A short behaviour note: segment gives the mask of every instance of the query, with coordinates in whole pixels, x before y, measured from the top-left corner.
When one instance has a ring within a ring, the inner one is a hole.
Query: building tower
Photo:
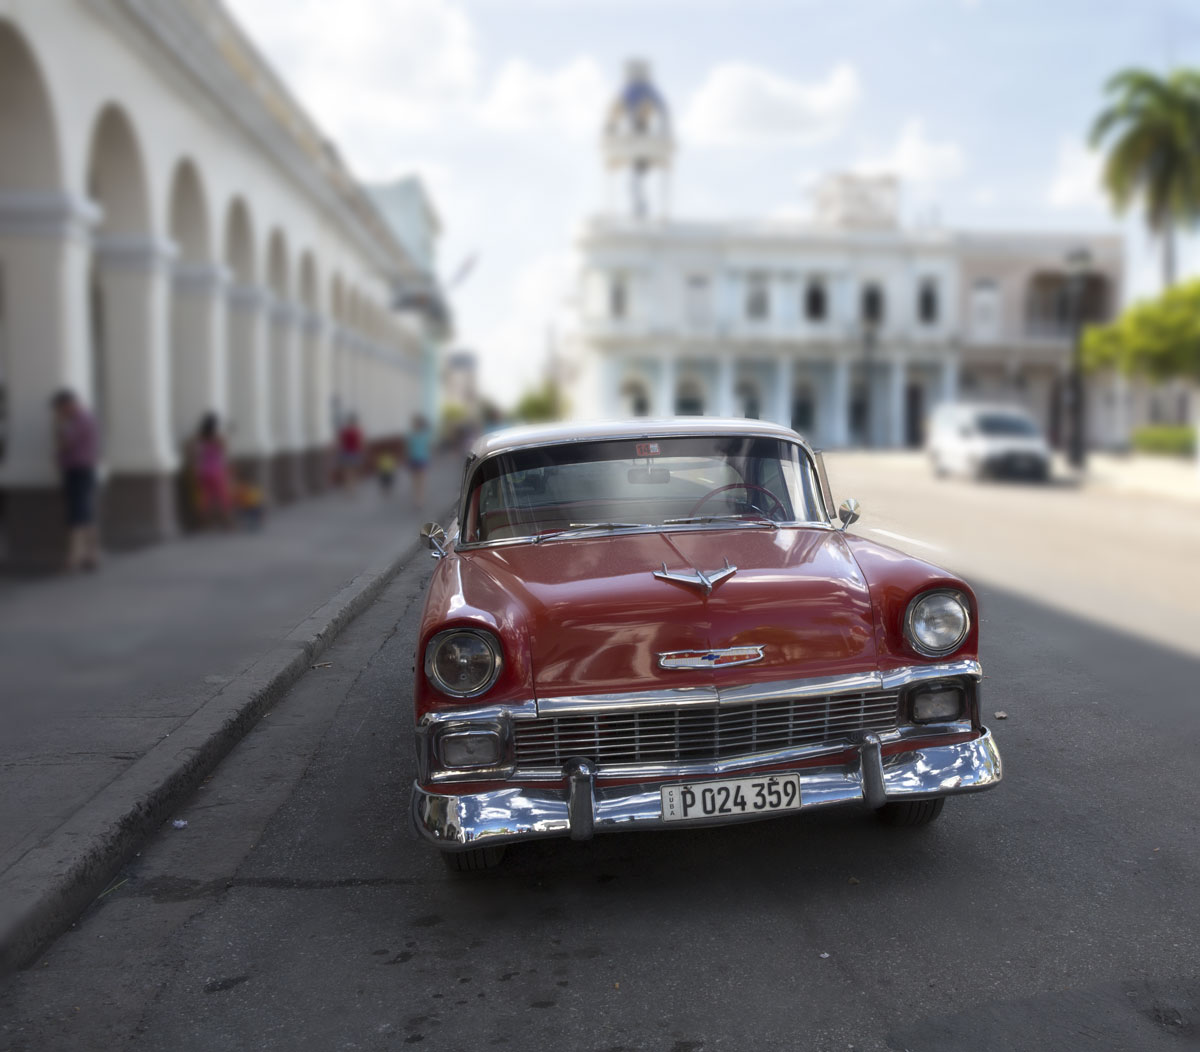
[[[667,216],[669,200],[669,177],[674,148],[668,106],[652,81],[649,63],[634,58],[626,63],[624,84],[611,105],[604,128],[602,148],[606,166],[609,172],[610,206],[613,198],[612,183],[622,171],[628,171],[631,213],[638,218]]]

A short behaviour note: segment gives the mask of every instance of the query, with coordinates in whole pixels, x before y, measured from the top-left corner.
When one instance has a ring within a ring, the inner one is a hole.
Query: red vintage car
[[[414,688],[417,768],[411,811],[416,827],[459,871],[492,867],[511,842],[549,837],[591,838],[595,833],[747,821],[840,804],[866,806],[891,823],[920,826],[937,818],[948,795],[990,788],[1001,780],[1001,756],[980,715],[977,601],[966,582],[928,563],[845,531],[859,517],[853,500],[835,512],[822,459],[792,430],[759,421],[698,418],[512,429],[483,437],[467,458],[458,516],[448,533],[433,522],[422,531],[438,560],[420,626]]]

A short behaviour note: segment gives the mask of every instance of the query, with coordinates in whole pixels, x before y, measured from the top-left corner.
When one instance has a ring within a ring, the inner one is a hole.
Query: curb
[[[0,877],[0,977],[31,964],[50,942],[70,926],[185,797],[189,797],[232,748],[287,691],[352,620],[368,606],[423,546],[418,542],[366,569],[299,624],[285,639],[230,682],[168,736],[148,751]]]

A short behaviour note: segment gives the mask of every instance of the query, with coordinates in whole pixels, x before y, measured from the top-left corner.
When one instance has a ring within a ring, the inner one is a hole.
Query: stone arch
[[[170,245],[156,238],[148,172],[138,135],[127,109],[111,101],[97,111],[89,146],[86,185],[101,213],[94,240],[90,289],[93,383],[109,472],[102,528],[108,542],[117,547],[130,547],[160,539],[176,529],[174,474],[179,459],[171,435],[171,389],[168,318]]]
[[[64,184],[58,139],[58,124],[46,83],[33,50],[18,29],[5,19],[0,18],[0,190],[46,190],[60,187]]]
[[[280,228],[276,227],[271,232],[268,242],[267,267],[267,280],[272,293],[280,299],[287,299],[290,295],[290,269],[286,236]]]
[[[253,214],[245,199],[239,195],[230,199],[225,212],[222,259],[231,276],[232,285],[228,302],[226,329],[229,433],[240,476],[261,486],[266,483],[267,457],[271,449],[267,409],[265,302],[259,285],[259,253]]]
[[[281,227],[275,226],[268,237],[266,264],[267,282],[274,299],[270,311],[267,397],[270,407],[270,427],[275,454],[272,461],[271,483],[274,496],[281,503],[292,501],[302,492],[300,453],[302,445],[301,379],[299,339],[299,321],[293,301],[293,266],[286,234]]]
[[[101,235],[149,234],[152,227],[147,175],[142,152],[132,122],[124,108],[115,103],[108,103],[100,110],[93,128],[89,158],[87,186],[90,196],[101,205],[104,211],[97,228]]]
[[[305,480],[309,490],[318,491],[324,488],[329,469],[324,452],[331,438],[330,415],[331,399],[329,333],[319,314],[320,298],[320,282],[316,260],[311,249],[306,248],[300,255],[298,275],[298,297],[304,311],[301,330],[300,379],[302,423],[305,451]]]
[[[63,558],[62,517],[56,481],[51,476],[53,462],[46,408],[49,394],[66,385],[86,397],[90,386],[84,330],[71,322],[79,316],[87,263],[75,239],[29,241],[0,233],[0,399],[7,410],[0,420],[0,462],[5,474],[0,511],[0,526],[10,560],[33,567],[56,565]],[[75,220],[66,193],[58,117],[38,55],[14,23],[0,16],[0,223],[11,217],[17,221],[44,208],[57,210],[66,220]]]
[[[306,309],[312,312],[317,312],[319,308],[319,282],[315,257],[310,249],[306,249],[301,255],[299,273],[299,299]]]
[[[168,204],[168,233],[176,249],[176,264],[170,304],[170,351],[172,438],[182,452],[206,412],[224,413],[227,386],[219,311],[223,303],[220,275],[213,260],[212,227],[208,199],[197,166],[190,158],[178,160],[172,176]],[[186,519],[191,522],[192,501],[185,481],[180,490]]]
[[[239,196],[232,200],[228,208],[225,226],[224,261],[238,283],[248,286],[255,284],[257,275],[255,241],[251,214],[245,200]]]

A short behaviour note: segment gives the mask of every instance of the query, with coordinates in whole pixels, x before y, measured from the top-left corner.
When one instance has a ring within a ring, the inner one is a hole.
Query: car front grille
[[[784,700],[725,707],[712,706],[671,709],[598,711],[594,714],[551,716],[514,724],[516,760],[519,769],[560,767],[573,758],[586,758],[601,766],[655,763],[684,763],[703,762],[788,748],[849,741],[854,734],[866,731],[884,731],[898,726],[899,700],[897,693],[870,692],[858,694]]]

